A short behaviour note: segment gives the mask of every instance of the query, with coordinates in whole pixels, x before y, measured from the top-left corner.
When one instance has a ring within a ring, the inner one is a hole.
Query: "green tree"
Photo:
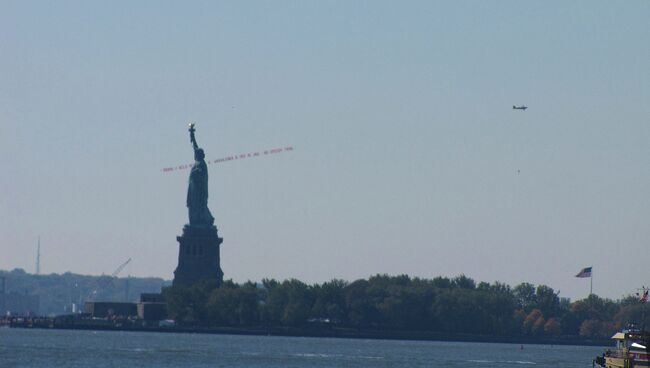
[[[536,290],[535,296],[536,302],[536,307],[541,310],[541,311],[544,316],[555,316],[559,315],[560,309],[560,300],[558,296],[553,289],[545,285],[539,285]]]
[[[326,318],[333,322],[339,323],[346,321],[345,296],[345,287],[347,286],[347,282],[340,280],[332,280],[321,285],[314,285],[312,289],[314,295],[315,301],[311,311],[311,316],[315,318]]]
[[[432,280],[433,285],[437,288],[450,288],[451,286],[451,281],[449,278],[438,276]]]
[[[603,299],[592,293],[588,298],[574,302],[571,306],[571,311],[582,324],[582,321],[590,319],[603,321],[604,320],[611,320],[618,311],[619,307],[616,303],[608,299]]]
[[[282,320],[285,325],[290,325],[297,326],[306,323],[314,301],[310,286],[298,280],[292,279],[293,280],[283,282],[282,287],[287,290],[288,300]]]
[[[434,293],[432,289],[422,285],[418,286],[410,285],[393,285],[389,287],[387,295],[376,307],[379,312],[384,323],[393,328],[417,330],[429,328],[433,325],[426,307],[434,301]]]
[[[512,318],[513,324],[512,333],[516,335],[519,334],[525,334],[524,324],[524,320],[525,322],[527,316],[526,312],[522,309],[516,309],[513,314]]]
[[[526,313],[530,313],[533,309],[537,307],[537,299],[534,285],[527,283],[521,283],[514,288],[513,292],[518,305],[518,308],[523,309]]]
[[[358,327],[367,327],[371,325],[376,321],[379,314],[368,293],[370,285],[369,281],[361,279],[349,284],[345,289],[345,308],[347,312],[347,319],[351,326]]]
[[[257,290],[254,284],[246,284],[243,286],[227,286],[213,290],[208,301],[207,307],[210,324],[215,325],[235,326],[238,325],[255,325],[259,323],[258,296]]]
[[[492,285],[485,286],[477,291],[477,296],[479,299],[481,313],[484,315],[482,324],[481,333],[490,334],[506,335],[514,331],[518,331],[520,325],[515,325],[513,318],[513,311],[516,307],[516,303],[513,295],[510,289],[507,285],[498,282]]]
[[[265,313],[264,314],[270,324],[280,324],[290,326],[299,326],[306,323],[313,304],[313,297],[309,286],[296,279],[290,280],[286,280],[279,284],[269,282],[267,286],[271,287],[267,291],[266,302],[264,306]]]
[[[460,275],[451,280],[451,283],[452,287],[455,287],[463,289],[475,289],[476,285],[474,280],[468,277],[463,274]]]
[[[440,291],[432,305],[432,310],[436,321],[439,321],[442,330],[447,332],[462,333],[480,333],[482,326],[483,319],[485,316],[482,310],[481,303],[472,290],[456,288],[444,289]]]
[[[180,324],[187,324],[191,325],[207,321],[207,302],[210,294],[217,286],[216,282],[208,281],[202,281],[190,287],[180,286],[172,286],[162,289],[167,303],[169,316],[173,318]]]

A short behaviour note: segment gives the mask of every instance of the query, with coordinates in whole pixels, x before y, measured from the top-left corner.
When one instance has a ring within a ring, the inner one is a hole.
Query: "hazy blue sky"
[[[188,219],[185,205],[188,171],[163,173],[161,168],[193,161],[186,123],[197,123],[197,139],[210,159],[290,145],[295,151],[266,157],[210,165],[210,206],[223,239],[221,264],[227,279],[295,278],[313,283],[338,278],[349,280],[384,273],[425,277],[467,275],[479,281],[546,284],[571,298],[586,296],[590,281],[573,277],[582,267],[594,265],[594,292],[614,299],[650,283],[648,260],[650,240],[650,1],[569,1],[345,1],[118,2],[0,1],[0,269],[23,268],[33,273],[38,235],[42,238],[42,272],[109,273],[131,256],[131,275],[172,278],[177,261],[177,237]],[[512,111],[513,104],[530,106],[527,111]]]

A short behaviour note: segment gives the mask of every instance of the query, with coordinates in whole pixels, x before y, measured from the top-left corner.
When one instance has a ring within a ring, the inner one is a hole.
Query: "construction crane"
[[[118,266],[110,276],[103,276],[98,279],[96,288],[91,292],[90,292],[86,298],[86,301],[94,300],[97,294],[100,289],[106,289],[110,285],[111,285],[115,277],[117,277],[122,270],[130,263],[132,259],[130,258]]]
[[[111,278],[115,277],[130,263],[132,259],[130,257],[129,259],[119,266],[118,267],[111,275]]]

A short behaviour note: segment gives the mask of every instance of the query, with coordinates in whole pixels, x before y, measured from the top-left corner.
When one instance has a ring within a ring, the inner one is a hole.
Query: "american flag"
[[[575,277],[581,278],[585,278],[593,276],[592,275],[592,268],[591,266],[589,267],[583,268]]]

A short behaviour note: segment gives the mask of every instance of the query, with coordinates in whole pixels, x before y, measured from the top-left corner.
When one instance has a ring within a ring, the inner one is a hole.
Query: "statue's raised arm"
[[[198,150],[198,146],[195,137],[195,130],[194,126],[196,126],[192,123],[189,124],[189,129],[191,142],[193,145],[194,150]]]

